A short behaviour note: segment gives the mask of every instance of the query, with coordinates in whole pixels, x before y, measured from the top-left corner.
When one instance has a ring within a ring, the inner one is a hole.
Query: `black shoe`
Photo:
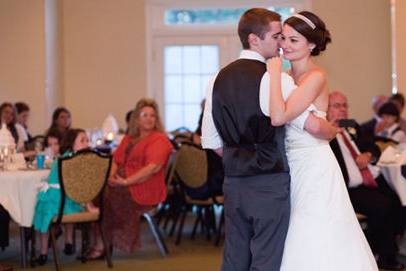
[[[65,247],[63,251],[65,255],[72,255],[76,252],[75,251],[73,244],[67,244],[69,243],[65,244]]]
[[[38,257],[37,261],[38,265],[39,265],[41,266],[46,264],[47,260],[47,256],[46,254],[42,254]]]
[[[402,269],[406,266],[405,265],[399,262],[394,258],[390,259],[386,258],[387,259],[383,258],[384,259],[379,258],[377,262],[378,266],[380,269],[389,270],[404,270]]]

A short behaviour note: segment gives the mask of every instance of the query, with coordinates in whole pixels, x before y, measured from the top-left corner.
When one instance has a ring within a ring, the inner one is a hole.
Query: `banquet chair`
[[[110,155],[105,155],[89,149],[85,149],[80,151],[69,157],[63,157],[58,160],[59,178],[61,186],[61,203],[58,216],[53,219],[50,229],[51,244],[53,251],[56,270],[60,270],[59,258],[57,252],[56,233],[56,229],[58,225],[67,223],[80,224],[82,229],[82,243],[81,258],[83,262],[85,258],[85,253],[88,243],[87,230],[90,223],[95,222],[99,224],[102,238],[104,244],[107,266],[112,269],[111,252],[101,223],[103,218],[103,197],[104,191],[108,178],[111,166],[112,160]],[[97,212],[84,211],[79,213],[64,215],[63,211],[66,195],[77,203],[84,204],[91,202],[96,203],[99,207]]]
[[[166,257],[166,256],[169,252],[165,242],[159,229],[155,222],[155,220],[151,212],[146,212],[142,214],[142,215],[146,220],[153,236],[157,244],[160,251],[162,257]]]
[[[179,182],[181,189],[181,193],[183,197],[183,204],[179,211],[180,222],[175,243],[176,245],[180,244],[182,232],[187,213],[193,210],[193,207],[196,207],[197,213],[197,217],[195,221],[191,237],[194,238],[199,223],[201,223],[202,228],[205,227],[207,235],[207,239],[210,239],[210,228],[215,232],[217,231],[215,224],[214,206],[215,202],[213,198],[201,199],[197,199],[190,197],[187,193],[187,189],[195,189],[206,185],[208,173],[207,154],[201,147],[191,143],[183,142],[176,154],[175,160],[172,167],[169,180],[172,183],[176,181]]]

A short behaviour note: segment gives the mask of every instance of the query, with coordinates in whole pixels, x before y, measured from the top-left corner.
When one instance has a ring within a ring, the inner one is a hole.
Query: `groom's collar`
[[[242,50],[240,54],[240,59],[245,59],[256,60],[260,61],[264,63],[266,63],[266,61],[264,57],[262,55],[255,51],[251,50]]]

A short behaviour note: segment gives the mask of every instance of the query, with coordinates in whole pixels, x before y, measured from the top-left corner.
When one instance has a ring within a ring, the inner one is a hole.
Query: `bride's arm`
[[[326,78],[324,73],[320,71],[314,71],[294,90],[285,103],[283,99],[281,87],[281,69],[282,65],[280,57],[275,57],[267,61],[267,68],[270,75],[270,94],[269,107],[272,126],[280,126],[294,119],[307,109],[314,100],[318,97],[326,82]]]
[[[327,140],[329,141],[333,139],[336,135],[338,131],[336,127],[334,127],[331,123],[326,120],[322,118],[317,117],[313,114],[309,114],[304,124],[304,129],[309,133],[315,137],[321,139]]]

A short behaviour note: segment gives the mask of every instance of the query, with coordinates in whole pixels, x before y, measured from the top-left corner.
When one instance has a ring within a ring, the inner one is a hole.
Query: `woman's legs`
[[[66,224],[64,225],[65,231],[65,236],[64,234],[65,240],[65,244],[64,253],[67,255],[73,255],[75,251],[74,252],[73,242],[74,224]]]
[[[49,232],[45,232],[47,233],[40,233],[40,253],[39,257],[37,261],[39,265],[43,265],[47,262],[48,248]]]
[[[49,233],[47,232],[45,233],[40,233],[40,246],[41,244],[40,251],[40,255],[47,255],[48,253],[48,247]]]

